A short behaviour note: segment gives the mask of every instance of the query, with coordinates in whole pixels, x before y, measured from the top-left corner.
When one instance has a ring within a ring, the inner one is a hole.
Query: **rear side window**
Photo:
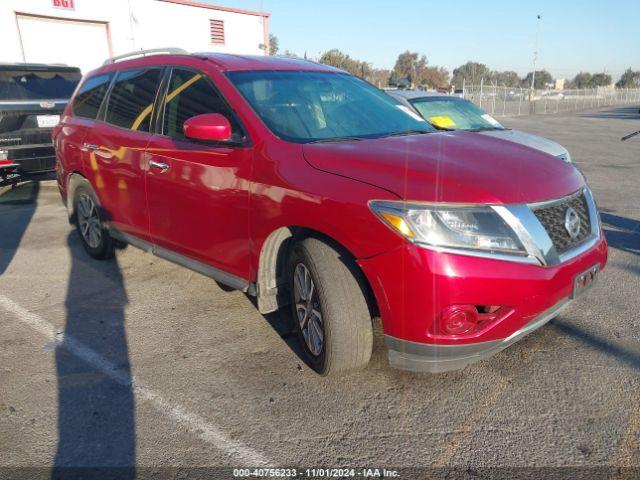
[[[124,71],[118,73],[108,100],[105,121],[116,126],[132,130],[148,132],[156,93],[161,75],[161,69],[156,68],[152,69],[143,69]]]
[[[97,117],[100,107],[108,88],[112,75],[106,74],[92,77],[88,79],[83,83],[75,97],[72,108],[74,115],[87,118],[94,119]]]
[[[184,69],[174,68],[172,72],[166,99],[163,126],[163,134],[173,138],[184,139],[183,128],[184,122],[190,118],[198,115],[210,113],[218,113],[224,115],[230,122],[232,129],[232,140],[241,141],[243,136],[240,126],[223,99],[210,82],[205,74]]]

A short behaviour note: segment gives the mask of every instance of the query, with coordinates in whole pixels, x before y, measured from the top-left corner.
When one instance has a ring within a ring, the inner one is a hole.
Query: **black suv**
[[[18,179],[52,171],[55,163],[55,154],[51,138],[52,128],[57,124],[66,105],[81,78],[81,73],[78,68],[59,65],[51,65],[19,63],[17,64],[0,64],[0,185],[16,182]]]

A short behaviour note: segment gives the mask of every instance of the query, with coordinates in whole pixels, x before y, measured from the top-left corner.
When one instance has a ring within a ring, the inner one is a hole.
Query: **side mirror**
[[[184,122],[183,131],[186,138],[197,140],[214,141],[231,141],[231,126],[227,118],[220,114],[216,113],[198,115],[193,117]]]

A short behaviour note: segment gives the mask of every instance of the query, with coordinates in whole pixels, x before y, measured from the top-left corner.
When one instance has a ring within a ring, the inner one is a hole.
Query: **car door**
[[[86,173],[96,191],[111,227],[121,232],[149,241],[148,213],[145,186],[145,174],[147,165],[144,160],[145,149],[151,137],[150,130],[153,108],[163,70],[160,66],[119,71],[116,75],[107,98],[102,121],[97,122],[84,139],[83,146],[86,156]]]
[[[147,191],[152,242],[164,249],[164,256],[180,263],[194,265],[191,260],[215,267],[242,279],[249,279],[249,243],[248,220],[249,195],[248,191],[252,157],[252,150],[240,123],[209,77],[203,72],[184,67],[173,67],[169,75],[156,129],[157,133],[151,140],[147,148],[147,160],[150,166],[147,172]],[[183,124],[188,118],[205,113],[220,113],[231,121],[233,143],[214,144],[189,140],[183,134]],[[207,269],[199,268],[205,274]],[[163,257],[163,250],[158,252]]]

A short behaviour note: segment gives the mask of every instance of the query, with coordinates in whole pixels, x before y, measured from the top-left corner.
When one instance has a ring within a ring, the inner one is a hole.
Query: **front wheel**
[[[310,366],[320,374],[325,375],[340,371],[362,367],[368,363],[371,355],[373,339],[371,317],[357,269],[353,261],[325,242],[315,238],[308,238],[294,245],[289,263],[291,297],[293,314],[299,339]]]

